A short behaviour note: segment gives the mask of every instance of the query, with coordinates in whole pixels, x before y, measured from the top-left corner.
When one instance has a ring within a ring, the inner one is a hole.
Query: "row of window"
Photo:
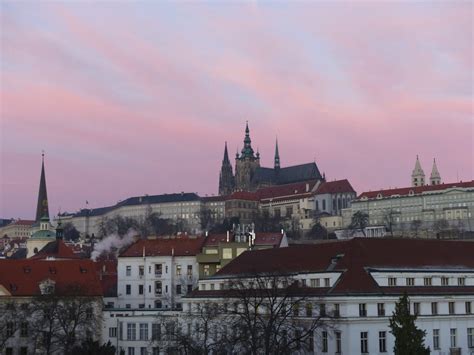
[[[308,280],[304,279],[298,280],[299,286],[309,286],[314,288],[321,287],[330,287],[331,283],[329,278],[313,278]],[[207,283],[200,283],[199,288],[201,290],[215,290],[219,289],[222,290],[227,288],[229,286],[225,283],[221,283],[217,284],[219,288],[213,283],[205,284]],[[281,286],[283,289],[289,286],[287,281],[283,280]],[[249,284],[250,289],[253,286]]]
[[[155,276],[161,276],[163,273],[163,264],[154,264],[154,272]],[[187,265],[186,274],[189,278],[193,276],[193,266],[191,265]],[[182,265],[178,264],[176,266],[175,275],[178,276],[182,276]],[[138,269],[138,276],[143,278],[144,274],[144,266],[139,264]],[[126,276],[132,276],[132,266],[130,265],[126,265]],[[152,272],[152,266],[149,266],[148,271],[149,274],[153,273]],[[165,265],[165,273],[168,274],[168,265]]]
[[[161,281],[155,281],[155,295],[161,295],[163,294],[163,290],[162,283]],[[179,295],[183,294],[183,286],[185,285],[180,285],[180,284],[175,286],[175,291],[177,295]],[[132,285],[126,283],[125,287],[125,291],[126,295],[131,295],[132,291]],[[143,295],[144,293],[144,285],[140,284],[142,285],[138,285],[138,295]],[[186,284],[186,292],[188,293],[192,292],[193,286],[192,284],[188,284],[187,286]],[[165,285],[165,292],[167,295],[168,291],[168,285]],[[148,285],[149,289],[148,292],[150,293],[152,292],[151,287],[151,285]]]
[[[151,349],[151,353],[149,353],[146,347],[141,347],[139,348],[139,352],[135,352],[135,348],[133,347],[129,347],[128,346],[126,355],[150,355],[148,354],[156,355],[160,355],[160,351],[159,347],[152,347]],[[121,352],[125,353],[125,349],[121,348]]]
[[[359,305],[359,317],[367,317],[367,306],[364,302]],[[456,302],[450,301],[448,304],[448,314],[452,315],[457,314],[456,309]],[[377,303],[377,316],[385,316],[385,303]],[[467,300],[464,304],[464,314],[472,314],[472,302]],[[421,306],[420,302],[413,302],[413,314],[417,315],[421,315]],[[431,302],[431,315],[438,315],[438,302]]]
[[[443,276],[440,281],[441,281],[441,286],[453,286],[454,284],[454,278],[447,277]],[[433,279],[436,277],[424,277],[423,280],[423,285],[426,286],[432,286],[433,284]],[[395,277],[388,277],[388,286],[397,286],[398,282],[399,279]],[[405,278],[405,286],[415,286],[415,278],[413,277],[409,277]],[[466,277],[457,277],[457,285],[460,286],[465,286],[466,284]]]

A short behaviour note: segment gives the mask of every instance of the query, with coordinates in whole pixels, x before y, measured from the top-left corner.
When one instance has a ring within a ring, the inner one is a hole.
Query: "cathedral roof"
[[[322,178],[316,163],[312,162],[312,163],[290,166],[276,170],[271,168],[259,167],[256,170],[253,178],[253,182],[257,184],[263,182],[267,182],[278,185],[287,184],[309,180],[318,179]]]

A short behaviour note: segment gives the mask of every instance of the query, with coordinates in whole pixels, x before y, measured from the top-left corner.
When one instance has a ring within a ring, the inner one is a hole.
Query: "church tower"
[[[236,157],[235,188],[237,190],[251,191],[255,188],[252,184],[252,179],[257,168],[260,167],[260,156],[254,154],[254,151],[251,145],[251,141],[247,122],[246,126],[244,142],[244,146],[239,157],[238,152]]]
[[[436,161],[437,160],[433,159],[433,163],[432,170],[430,178],[430,184],[433,185],[437,185],[441,184],[441,177],[439,172],[437,168]]]
[[[36,223],[40,222],[42,218],[47,218],[49,222],[49,211],[47,193],[45,176],[44,161],[44,153],[42,153],[42,167],[41,172],[39,189],[35,221]]]
[[[278,172],[280,168],[280,161],[278,145],[278,140],[276,140],[275,152],[274,163],[274,168],[275,172]]]
[[[417,154],[416,160],[415,167],[413,171],[412,172],[412,186],[414,187],[421,186],[425,185],[425,174],[423,170],[419,161],[418,155]]]
[[[219,178],[219,195],[226,195],[231,194],[234,188],[234,179],[232,167],[228,156],[227,143],[226,141],[225,145],[224,156],[222,162],[221,170]]]

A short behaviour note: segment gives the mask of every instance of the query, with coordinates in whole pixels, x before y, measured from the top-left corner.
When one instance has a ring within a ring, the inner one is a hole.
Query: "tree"
[[[265,211],[258,211],[253,214],[254,225],[256,230],[260,232],[275,232],[279,231],[285,227],[283,221],[281,217],[277,215],[270,215],[269,211],[263,210]]]
[[[4,348],[8,341],[14,337],[16,333],[27,320],[28,310],[28,303],[17,304],[13,302],[0,302],[0,354]]]
[[[395,216],[395,212],[394,210],[390,208],[391,209],[386,209],[383,214],[383,219],[385,226],[386,230],[390,233],[391,237],[393,237],[393,230],[395,223],[396,225]]]
[[[417,328],[415,322],[418,315],[410,315],[410,304],[407,293],[404,293],[396,304],[395,309],[390,320],[391,333],[395,336],[395,343],[393,351],[395,355],[418,355],[429,354],[430,350],[424,346],[424,338],[427,333],[423,330]]]
[[[435,231],[438,238],[442,236],[449,228],[450,227],[448,221],[445,219],[439,219],[434,222],[433,227],[434,231]]]
[[[353,235],[356,231],[360,231],[362,232],[365,237],[366,235],[365,229],[367,226],[369,221],[369,217],[368,214],[362,211],[358,211],[353,214],[350,226],[349,227]]]
[[[410,228],[413,233],[414,233],[415,237],[418,237],[420,228],[421,228],[423,222],[421,220],[417,219],[411,222]]]
[[[105,344],[100,345],[99,341],[95,341],[91,339],[87,339],[80,344],[82,345],[77,345],[71,350],[71,355],[115,355],[116,348],[109,341]]]
[[[69,241],[69,240],[73,241],[77,241],[80,237],[80,233],[79,232],[71,222],[66,222],[63,227],[64,239]]]

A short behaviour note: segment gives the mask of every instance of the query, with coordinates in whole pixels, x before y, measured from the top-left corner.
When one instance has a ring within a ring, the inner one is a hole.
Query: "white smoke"
[[[134,241],[134,236],[137,234],[135,230],[130,229],[127,234],[122,237],[116,234],[111,234],[104,238],[99,242],[94,245],[94,249],[91,254],[91,259],[96,261],[99,256],[103,253],[107,253],[116,250],[120,250],[125,247],[129,245]]]

